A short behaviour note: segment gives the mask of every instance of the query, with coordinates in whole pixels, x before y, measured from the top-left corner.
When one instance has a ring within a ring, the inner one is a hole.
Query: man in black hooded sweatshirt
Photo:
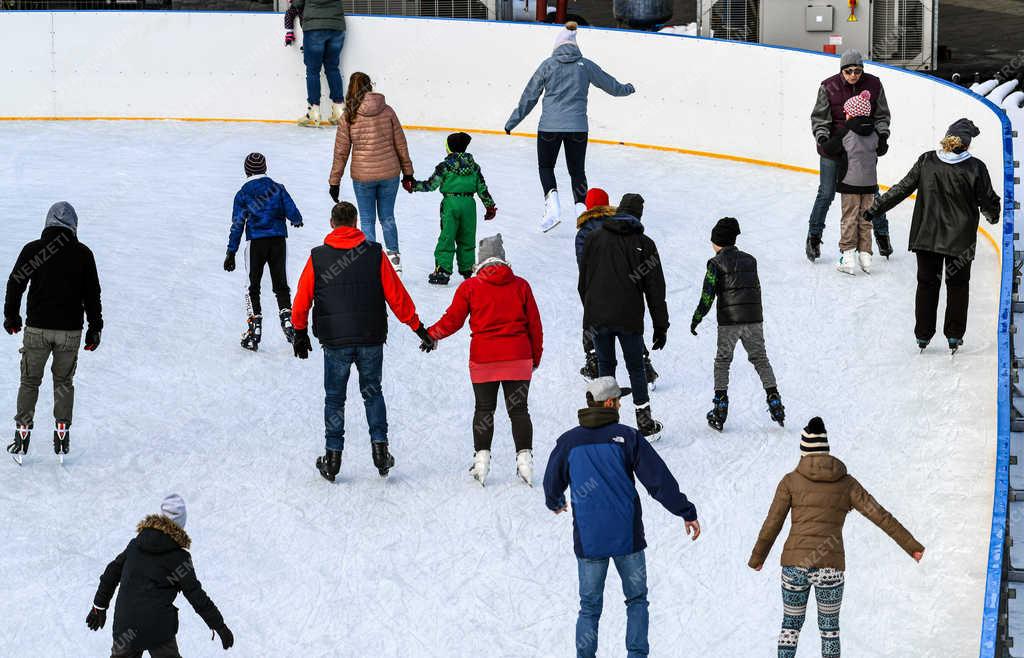
[[[650,310],[653,326],[652,350],[661,350],[666,342],[669,319],[666,301],[666,285],[660,257],[655,242],[645,234],[642,222],[644,199],[638,194],[624,194],[618,206],[617,213],[606,220],[586,237],[579,265],[578,291],[584,306],[584,328],[592,335],[597,354],[599,377],[614,376],[616,367],[615,342],[620,344],[630,379],[638,429],[650,442],[659,438],[663,425],[652,417],[648,387],[644,364],[644,331],[645,301]]]

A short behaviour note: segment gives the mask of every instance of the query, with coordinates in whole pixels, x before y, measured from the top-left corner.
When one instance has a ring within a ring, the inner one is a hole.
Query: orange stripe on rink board
[[[776,162],[731,155],[673,147],[591,138],[590,143],[619,146],[675,153],[774,168],[801,173],[817,175],[819,170]],[[0,121],[163,121],[206,122],[256,123],[277,124],[295,124],[295,121],[274,119],[208,118],[154,117],[10,117],[0,116]],[[462,132],[492,135],[504,135],[504,130],[472,129],[438,126],[404,125],[404,129],[435,132]],[[988,231],[979,226],[978,231],[985,237],[998,254],[1002,253],[999,245]],[[531,138],[536,138],[536,133],[512,132],[512,136]],[[890,186],[880,185],[880,189],[887,190]],[[909,198],[916,198],[915,194]]]

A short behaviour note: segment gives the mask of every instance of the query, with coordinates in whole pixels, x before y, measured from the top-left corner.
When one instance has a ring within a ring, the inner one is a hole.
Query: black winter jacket
[[[908,174],[875,202],[871,210],[874,215],[889,211],[914,192],[918,191],[911,224],[909,251],[928,251],[955,258],[974,259],[980,210],[992,224],[999,222],[1000,198],[993,189],[987,168],[982,161],[974,157],[952,164],[943,161],[934,150],[921,155]]]
[[[666,300],[666,287],[661,259],[654,241],[645,235],[642,223],[632,216],[620,213],[606,220],[586,238],[579,270],[578,291],[584,306],[584,327],[607,327],[629,333],[644,333],[645,298],[650,310],[654,332],[666,332],[670,326]]]
[[[102,575],[94,600],[94,606],[106,609],[120,582],[113,621],[114,641],[126,641],[125,648],[143,651],[162,644],[175,637],[178,629],[177,609],[173,604],[178,592],[182,593],[207,625],[214,630],[225,626],[221,613],[203,590],[195,572],[188,549],[191,542],[186,532],[165,516],[149,515],[138,526],[138,535],[128,544],[127,548],[110,563]]]
[[[83,310],[91,329],[101,330],[103,326],[99,281],[93,254],[84,244],[80,243],[72,230],[58,227],[49,227],[43,230],[40,239],[30,242],[24,246],[7,281],[4,316],[9,323],[19,320],[22,295],[28,286],[27,313],[27,325],[35,328],[57,330],[81,330],[83,326]]]
[[[312,249],[311,259],[315,280],[313,314],[313,332],[323,346],[336,347],[351,345],[378,345],[386,342],[388,331],[386,299],[380,272],[383,250],[380,244],[366,241],[352,249],[338,249],[326,244]]]
[[[763,311],[756,259],[751,255],[733,246],[724,248],[707,263],[717,270],[717,319],[719,326],[756,323],[763,323]]]

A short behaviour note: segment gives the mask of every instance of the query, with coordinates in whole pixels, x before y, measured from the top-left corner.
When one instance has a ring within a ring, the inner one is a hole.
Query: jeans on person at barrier
[[[814,587],[821,641],[821,658],[840,658],[841,651],[839,617],[843,597],[845,577],[844,572],[833,568],[806,568],[786,566],[782,570],[781,583],[784,617],[778,643],[778,658],[795,658],[800,634],[805,620],[810,588]]]
[[[613,562],[622,582],[622,590],[625,597],[627,621],[625,642],[628,658],[636,658],[649,655],[648,631],[649,619],[647,593],[647,578],[644,551],[639,551],[628,555],[597,559],[578,558],[580,609],[576,626],[576,654],[578,658],[593,658],[597,651],[599,622],[603,606],[603,594],[610,558]]]
[[[621,348],[629,376],[634,405],[639,407],[649,402],[649,396],[643,359],[644,351],[643,334],[622,332],[606,327],[595,327],[593,331],[593,338],[598,360],[598,376],[614,376],[617,364],[615,353],[615,343],[617,338]]]
[[[829,158],[821,157],[820,164],[819,185],[809,221],[808,235],[821,238],[825,228],[827,214],[836,194],[839,163]],[[873,228],[875,233],[881,235],[889,235],[889,222],[884,212],[873,220]],[[877,192],[874,198],[878,198]]]
[[[54,396],[53,413],[55,421],[65,423],[70,427],[72,421],[75,391],[73,379],[77,366],[78,355],[82,334],[82,330],[50,330],[27,326],[24,331],[23,345],[21,349],[20,384],[17,396],[15,423],[33,428],[35,408],[47,361],[52,357],[51,370]]]
[[[554,171],[563,142],[565,146],[566,165],[569,171],[574,199],[574,203],[584,203],[588,188],[585,170],[585,165],[588,136],[588,132],[547,132],[539,131],[537,137],[537,150],[539,174],[545,196],[552,190],[558,188]]]
[[[142,658],[144,653],[148,652],[150,658],[181,658],[175,637],[170,640],[147,650],[140,650],[120,648],[116,642],[112,650],[111,658]]]
[[[400,251],[398,233],[394,209],[401,179],[395,178],[373,181],[361,181],[353,180],[353,188],[357,203],[361,227],[368,241],[376,242],[376,221],[380,221],[386,251]]]
[[[915,337],[919,339],[930,340],[936,332],[937,312],[941,284],[944,270],[946,283],[946,307],[943,332],[946,338],[962,339],[966,331],[969,302],[969,286],[972,262],[968,255],[956,259],[929,251],[916,251],[918,265],[915,307]]]
[[[290,308],[290,289],[288,285],[286,273],[286,237],[271,237],[251,240],[247,248],[247,255],[249,266],[249,297],[253,315],[262,315],[261,297],[261,281],[265,267],[269,266],[272,287],[279,310]]]
[[[338,30],[312,30],[303,33],[303,57],[306,70],[307,101],[309,105],[320,106],[321,89],[320,72],[322,67],[327,78],[331,101],[339,104],[344,101],[344,88],[340,65],[340,58],[346,33]]]
[[[340,451],[344,448],[344,419],[347,390],[351,366],[355,364],[358,374],[358,383],[364,404],[371,442],[378,443],[387,443],[387,413],[382,387],[383,345],[353,345],[340,347],[323,347],[324,358],[325,414],[325,437],[327,450]]]
[[[494,431],[494,414],[496,410],[499,386],[503,389],[506,409],[510,420],[514,445],[517,453],[523,450],[533,450],[533,428],[528,406],[530,380],[506,380],[472,384],[475,397],[475,406],[473,422],[474,451],[491,450]]]

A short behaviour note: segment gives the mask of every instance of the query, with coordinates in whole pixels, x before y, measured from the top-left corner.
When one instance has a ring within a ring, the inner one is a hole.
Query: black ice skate
[[[280,310],[279,314],[279,318],[282,330],[289,344],[293,344],[295,339],[295,331],[291,320],[292,312],[290,308]]]
[[[636,413],[637,427],[640,432],[648,441],[653,442],[659,440],[663,427],[662,422],[653,419],[649,403],[636,409]]]
[[[394,467],[395,461],[388,449],[388,444],[384,442],[372,442],[372,454],[374,464],[382,478],[387,477],[390,469]]]
[[[923,353],[931,341],[928,339],[923,339],[917,338],[917,345],[921,353]]]
[[[785,408],[782,402],[781,396],[776,389],[767,393],[767,400],[768,410],[773,421],[784,427],[785,413]]]
[[[645,352],[643,363],[644,363],[645,375],[649,388],[653,391],[656,387],[656,380],[658,379],[659,375],[654,368],[650,358],[650,354]]]
[[[53,437],[53,445],[54,451],[59,457],[61,463],[63,463],[63,456],[68,454],[69,450],[70,432],[68,424],[61,422],[56,422]]]
[[[23,456],[27,454],[29,446],[31,434],[31,427],[18,424],[16,428],[13,442],[7,446],[7,450],[13,457],[14,461],[20,465],[23,463]]]
[[[713,399],[714,408],[707,413],[707,421],[712,428],[720,432],[723,431],[724,426],[728,413],[728,395],[724,392],[716,393]]]
[[[887,235],[882,235],[875,232],[875,238],[879,253],[879,255],[884,257],[888,260],[893,253],[890,237]]]
[[[820,257],[821,236],[808,236],[806,240],[805,251],[807,259],[813,263],[816,259]]]
[[[472,270],[468,270],[464,271],[460,271],[459,273],[463,278],[465,280],[470,278],[474,275],[473,274]]]
[[[316,466],[322,477],[331,482],[335,481],[337,475],[340,471],[342,456],[342,451],[337,451],[327,450],[324,456],[318,457],[316,461]]]
[[[261,339],[262,327],[262,315],[254,315],[249,317],[248,322],[248,327],[246,331],[242,336],[241,343],[242,348],[252,351],[258,351],[259,344]]]
[[[448,285],[452,273],[439,266],[437,266],[435,270],[428,276],[428,283],[432,285]]]
[[[963,345],[963,340],[955,338],[948,338],[948,344],[950,351],[952,357],[957,353],[959,348]]]
[[[596,352],[592,350],[586,352],[586,356],[585,365],[580,370],[580,374],[585,378],[591,380],[598,378],[598,365]]]

